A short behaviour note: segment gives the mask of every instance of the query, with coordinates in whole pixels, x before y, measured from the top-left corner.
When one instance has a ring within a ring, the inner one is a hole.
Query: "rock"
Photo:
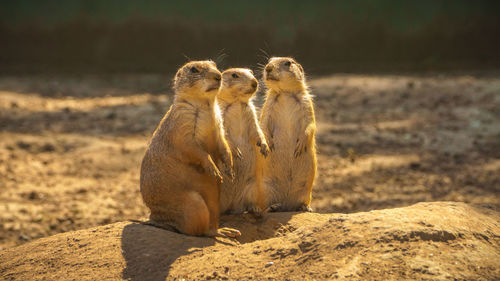
[[[223,218],[223,225],[238,228],[243,234],[239,240],[220,238],[191,237],[138,223],[122,222],[43,238],[0,252],[0,275],[2,280],[20,280],[43,279],[54,280],[93,279],[163,280],[188,277],[189,280],[222,279],[232,280],[249,279],[329,280],[333,278],[356,279],[424,279],[497,280],[500,275],[500,215],[498,211],[474,205],[446,202],[429,203],[421,203],[408,207],[350,214],[278,213],[267,214],[261,222],[250,223],[242,217],[228,216]]]
[[[265,266],[266,268],[271,266],[275,263],[273,262],[269,262],[265,264]]]
[[[54,152],[56,150],[56,146],[55,148],[54,144],[50,143],[46,143],[40,147],[39,151],[42,152]]]
[[[117,116],[116,112],[113,111],[111,112],[106,115],[106,119],[115,119]]]
[[[43,198],[43,195],[35,191],[32,191],[27,194],[26,193],[26,197],[30,200],[37,200]]]
[[[23,141],[19,141],[15,144],[19,147],[18,148],[25,150],[29,150],[31,148],[31,144]]]

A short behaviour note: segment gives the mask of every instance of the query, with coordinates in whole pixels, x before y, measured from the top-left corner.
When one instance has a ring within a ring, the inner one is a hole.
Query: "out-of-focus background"
[[[214,59],[221,69],[233,66],[250,67],[257,71],[269,56],[293,56],[305,67],[315,99],[318,127],[319,174],[313,196],[313,208],[319,212],[355,212],[410,205],[417,202],[447,200],[500,206],[500,2],[451,0],[398,1],[394,0],[314,1],[105,1],[21,1],[3,1],[0,5],[0,249],[61,232],[148,216],[139,193],[139,166],[150,136],[172,101],[171,80],[176,69],[189,59]]]
[[[0,13],[0,34],[2,49],[0,56],[1,72],[172,72],[172,67],[184,63],[185,57],[217,59],[220,54],[227,54],[226,65],[252,65],[263,60],[261,49],[271,55],[280,54],[293,55],[314,73],[357,71],[448,70],[498,67],[500,63],[500,16],[500,3],[496,1],[442,0],[405,1],[391,0],[316,1],[278,0],[231,1],[225,0],[210,3],[206,1],[145,1],[123,0],[102,1],[94,0],[46,1],[3,1]]]

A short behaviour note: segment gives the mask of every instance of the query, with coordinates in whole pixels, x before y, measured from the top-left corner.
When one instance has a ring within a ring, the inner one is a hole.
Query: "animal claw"
[[[239,230],[231,228],[225,227],[221,228],[220,227],[217,231],[217,233],[221,236],[225,237],[234,238],[241,236],[241,232]]]
[[[236,155],[235,155],[238,159],[242,159],[242,153],[239,148],[237,148],[236,147],[235,152]]]
[[[297,139],[297,142],[296,147],[294,153],[295,158],[299,157],[302,153],[307,151],[307,145]]]
[[[269,148],[272,153],[275,149],[275,146],[273,142],[269,147]]]
[[[234,172],[232,168],[227,168],[224,170],[224,174],[232,180],[230,181],[233,181],[235,177],[235,176]]]
[[[263,212],[279,212],[282,206],[280,203],[276,203],[271,205]]]
[[[313,212],[313,209],[308,205],[304,204],[300,206],[297,210],[298,211],[309,212]]]
[[[299,151],[296,149],[294,153],[295,158],[296,158],[300,155],[300,151]]]
[[[214,178],[215,176],[217,180],[221,183],[223,182],[223,177],[220,173],[219,171],[214,171],[213,174]]]
[[[260,151],[261,153],[264,157],[268,157],[266,156],[268,155],[270,150],[267,144],[266,143],[262,143],[260,147],[261,147]]]

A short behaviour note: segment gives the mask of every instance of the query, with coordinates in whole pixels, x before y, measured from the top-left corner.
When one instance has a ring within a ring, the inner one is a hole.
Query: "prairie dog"
[[[222,72],[222,83],[218,98],[224,126],[225,135],[233,155],[235,177],[233,181],[224,180],[221,187],[220,206],[221,213],[227,213],[240,214],[246,211],[259,214],[266,208],[262,191],[262,161],[258,154],[267,155],[269,151],[265,137],[259,125],[252,99],[258,88],[258,82],[250,69],[240,68],[232,68]]]
[[[228,145],[225,139],[216,97],[220,86],[221,74],[213,61],[193,61],[187,63],[178,70],[174,80],[175,98],[169,110],[163,118],[154,133],[141,165],[140,186],[142,196],[145,203],[151,210],[150,220],[159,225],[170,226],[187,235],[222,236],[234,237],[241,235],[238,230],[227,228],[219,228],[219,203],[220,181],[222,181],[222,171],[226,174],[232,174],[232,156]]]
[[[264,69],[264,81],[268,89],[266,98],[261,115],[261,127],[267,139],[271,152],[265,161],[264,168],[263,183],[265,188],[270,209],[276,211],[312,211],[310,206],[312,190],[316,174],[316,162],[315,133],[316,127],[313,103],[305,81],[305,74],[301,65],[291,58],[285,57],[272,57]]]

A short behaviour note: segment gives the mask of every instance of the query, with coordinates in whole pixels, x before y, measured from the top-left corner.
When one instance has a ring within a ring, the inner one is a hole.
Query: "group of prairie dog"
[[[219,215],[225,213],[240,214],[246,212],[258,214],[267,211],[312,211],[310,207],[312,188],[316,173],[316,155],[314,135],[316,128],[312,98],[308,91],[302,66],[293,59],[286,57],[272,57],[264,68],[263,80],[268,89],[265,102],[259,119],[251,99],[258,90],[258,82],[249,68],[230,68],[221,73],[213,61],[190,61],[178,70],[174,79],[175,98],[170,108],[161,121],[154,133],[141,165],[140,186],[144,201],[151,211],[150,220],[156,224],[170,226],[182,233],[190,235],[219,236],[235,237],[242,234],[237,230],[230,228],[219,228]]]

